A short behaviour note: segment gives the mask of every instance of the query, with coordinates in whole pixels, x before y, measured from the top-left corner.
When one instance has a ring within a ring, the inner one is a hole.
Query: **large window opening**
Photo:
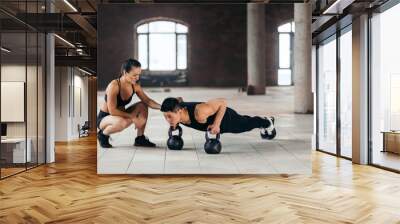
[[[348,158],[352,158],[352,36],[351,25],[341,35],[339,40],[340,44],[340,58],[340,96],[340,149],[341,155]]]
[[[399,4],[379,14],[375,14],[371,19],[371,85],[370,112],[372,149],[370,156],[373,164],[396,170],[400,170],[400,102],[399,98],[400,92],[400,64],[398,58],[398,52],[400,52],[400,33],[396,28],[400,19],[400,4]]]
[[[336,104],[337,98],[337,89],[336,85],[337,81],[336,50],[336,35],[319,45],[318,50],[318,99],[318,116],[319,120],[318,125],[318,148],[330,153],[336,154],[337,148],[337,138],[336,136],[337,128],[336,118],[337,114],[336,112],[337,108]]]
[[[282,25],[278,27],[279,37],[279,57],[278,80],[278,85],[292,85],[293,83],[292,78],[293,52],[293,34],[295,31],[295,27],[294,22],[290,22]]]
[[[183,70],[187,69],[187,40],[188,28],[187,26],[177,22],[161,20],[140,24],[136,29],[137,35],[137,47],[138,59],[141,63],[143,69],[151,71],[168,71]]]
[[[351,24],[337,31],[333,35],[319,43],[317,53],[317,65],[318,71],[317,84],[318,88],[317,105],[317,122],[318,127],[317,136],[317,146],[318,150],[330,153],[348,159],[352,159],[352,26]]]

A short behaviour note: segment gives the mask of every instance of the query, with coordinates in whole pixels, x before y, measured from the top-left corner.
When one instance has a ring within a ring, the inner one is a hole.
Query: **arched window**
[[[294,22],[289,22],[278,27],[279,37],[279,57],[278,80],[278,85],[292,85],[292,66],[293,62],[292,58],[293,48],[293,34],[295,31],[295,26]]]
[[[158,20],[140,24],[136,30],[137,34],[138,58],[142,65],[142,69],[153,71],[164,71],[185,70],[187,67],[187,41],[188,27],[178,22],[162,20]]]

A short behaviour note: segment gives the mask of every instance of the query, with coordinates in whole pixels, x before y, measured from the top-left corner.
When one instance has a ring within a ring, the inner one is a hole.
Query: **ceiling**
[[[56,50],[56,64],[61,65],[86,66],[94,71],[96,70],[97,16],[97,8],[99,4],[124,3],[122,4],[147,3],[247,3],[252,2],[274,4],[290,4],[304,2],[304,0],[47,0],[47,2],[51,2],[51,7],[46,8],[46,0],[1,0],[0,3],[0,16],[1,28],[3,33],[9,33],[4,37],[10,46],[13,41],[16,49],[24,44],[20,37],[24,35],[18,33],[27,29],[34,31],[45,32],[55,32],[60,38],[55,38]],[[332,4],[335,0],[305,0],[313,2],[313,25],[317,27],[313,30],[315,35],[321,32],[329,21],[337,20],[341,17],[333,14],[329,19],[327,15],[322,15],[323,11]],[[352,3],[349,8],[356,10],[363,10],[372,4],[380,4],[383,0],[345,0]]]
[[[201,0],[47,0],[48,4],[50,1],[52,6],[46,5],[46,0],[0,0],[0,16],[2,32],[7,34],[3,43],[7,42],[9,46],[15,49],[13,54],[24,54],[23,50],[25,45],[22,32],[27,28],[31,28],[31,30],[42,32],[54,32],[59,36],[55,40],[56,65],[62,65],[85,66],[89,69],[95,71],[97,52],[96,54],[97,6],[100,4],[107,4],[120,3],[125,4],[144,3],[243,3],[254,2],[274,4],[291,4],[297,2],[303,2],[303,0]]]

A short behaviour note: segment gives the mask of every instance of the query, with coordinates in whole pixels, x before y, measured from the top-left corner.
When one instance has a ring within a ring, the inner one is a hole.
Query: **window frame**
[[[143,69],[145,72],[152,73],[152,72],[157,73],[165,73],[178,72],[187,71],[189,67],[189,40],[188,42],[189,36],[189,32],[190,28],[188,24],[182,21],[177,20],[168,18],[158,17],[160,18],[153,18],[142,21],[136,24],[134,28],[134,47],[135,45],[134,54],[135,58],[139,58],[139,35],[143,35],[147,37],[147,68]],[[150,70],[150,34],[175,34],[175,69],[171,70]],[[186,36],[186,55],[185,53],[186,60],[186,64],[185,68],[178,68],[178,36]],[[167,22],[173,22],[175,26],[175,32],[150,32],[150,23],[155,22],[162,22],[160,21]],[[137,27],[147,24],[148,26],[147,32],[139,33],[137,31]],[[187,28],[187,32],[177,32],[177,25],[182,25]]]
[[[320,116],[319,118],[320,106],[319,108],[320,102],[319,97],[317,97],[316,102],[316,151],[322,152],[331,155],[348,160],[352,161],[351,157],[344,156],[342,153],[341,134],[341,107],[340,109],[341,101],[341,91],[340,87],[341,83],[341,70],[340,63],[341,55],[340,48],[341,36],[348,32],[352,32],[352,22],[342,27],[337,29],[334,33],[324,38],[317,41],[316,46],[316,95],[319,96],[320,77],[319,68],[319,47],[323,44],[327,43],[331,41],[336,41],[336,95],[336,131],[336,152],[333,153],[321,148],[320,147],[319,138],[320,132],[319,128]]]
[[[368,60],[367,64],[368,68],[367,70],[368,80],[368,123],[367,127],[368,131],[368,140],[367,138],[368,144],[368,161],[367,165],[379,168],[385,170],[397,173],[400,173],[400,170],[381,164],[374,162],[374,154],[373,156],[374,151],[373,130],[373,113],[372,109],[374,105],[373,104],[373,97],[374,91],[372,83],[373,75],[374,77],[373,70],[373,43],[374,39],[373,34],[373,27],[372,22],[374,18],[375,14],[380,14],[400,4],[399,0],[389,0],[384,3],[376,8],[372,10],[367,12],[368,14],[368,27],[367,31],[368,45]]]
[[[293,63],[294,39],[294,31],[295,33],[294,21],[291,21],[278,26],[277,30],[278,34],[278,61],[277,78],[276,82],[278,86],[290,86],[294,85],[293,78]],[[280,51],[279,47],[280,43],[280,39],[281,35],[286,35],[289,34],[290,44],[290,56],[289,61],[290,59],[289,67],[281,67],[280,62]],[[279,79],[279,71],[281,70],[290,70],[290,84],[286,85],[280,85],[278,81]],[[289,24],[290,24],[290,31],[279,31],[279,27],[286,25]]]

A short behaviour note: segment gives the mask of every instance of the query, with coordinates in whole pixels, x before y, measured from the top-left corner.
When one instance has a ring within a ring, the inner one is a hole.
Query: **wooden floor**
[[[57,145],[56,163],[38,168],[0,181],[0,223],[173,223],[324,223],[400,223],[400,175],[372,167],[353,165],[348,161],[340,159],[321,153],[313,152],[313,176],[294,175],[250,176],[131,176],[124,175],[114,176],[100,176],[96,174],[96,142],[94,136],[80,141]]]
[[[8,168],[1,168],[1,173],[2,177],[6,177],[12,175],[26,170],[25,167],[21,168],[12,168],[6,167]]]

